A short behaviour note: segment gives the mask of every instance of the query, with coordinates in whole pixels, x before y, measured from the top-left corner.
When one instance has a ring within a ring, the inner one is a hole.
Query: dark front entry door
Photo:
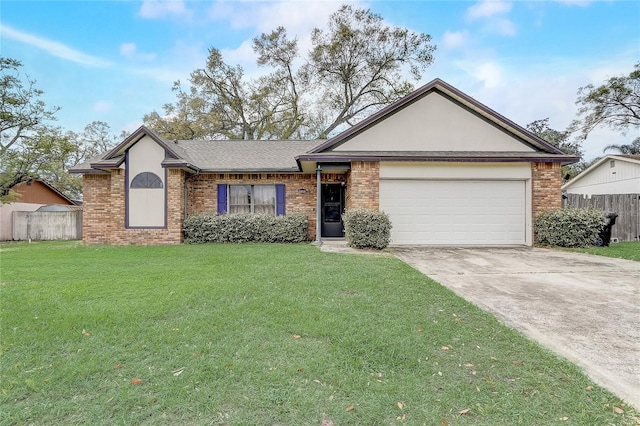
[[[322,205],[321,220],[321,233],[322,237],[344,237],[344,229],[342,219],[342,214],[344,210],[344,194],[345,196],[344,186],[340,184],[322,184],[321,205]]]

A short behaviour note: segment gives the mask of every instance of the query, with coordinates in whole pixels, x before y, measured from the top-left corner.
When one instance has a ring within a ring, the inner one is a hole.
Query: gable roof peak
[[[466,108],[481,116],[515,136],[526,141],[541,151],[552,154],[567,155],[558,148],[526,129],[513,122],[440,78],[435,78],[419,88],[373,114],[328,140],[314,149],[309,153],[319,153],[329,151],[376,124],[431,93],[437,92],[461,104]]]

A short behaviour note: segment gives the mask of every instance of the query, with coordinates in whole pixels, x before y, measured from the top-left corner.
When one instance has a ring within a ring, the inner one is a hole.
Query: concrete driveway
[[[537,248],[475,248],[395,247],[394,251],[398,257],[421,272],[548,348],[578,365],[597,383],[611,391],[636,408],[640,408],[640,262]]]

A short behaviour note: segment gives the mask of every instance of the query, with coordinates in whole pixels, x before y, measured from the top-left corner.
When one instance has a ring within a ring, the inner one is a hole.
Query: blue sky
[[[49,105],[61,106],[57,124],[67,130],[80,131],[93,120],[106,121],[116,133],[135,130],[142,122],[143,115],[152,111],[162,112],[162,105],[176,100],[170,88],[175,80],[187,82],[190,71],[204,66],[208,47],[220,48],[227,63],[243,65],[248,75],[258,75],[250,42],[253,37],[282,25],[299,39],[301,50],[308,50],[311,28],[324,26],[330,13],[338,9],[343,2],[333,1],[109,1],[21,1],[3,0],[0,4],[0,55],[22,61],[22,72],[37,81],[36,86],[46,92],[42,99]],[[378,13],[390,24],[430,34],[437,47],[434,64],[427,69],[418,85],[439,77],[521,125],[549,116],[552,128],[563,129],[575,118],[577,89],[591,83],[599,84],[609,77],[629,73],[640,58],[640,1],[519,1],[369,1],[349,2]],[[600,155],[604,146],[610,143],[628,143],[636,134],[624,136],[604,130],[597,130],[583,144],[587,159]]]

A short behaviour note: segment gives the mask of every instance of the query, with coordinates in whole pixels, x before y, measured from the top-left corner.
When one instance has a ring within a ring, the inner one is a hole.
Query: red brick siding
[[[379,162],[371,162],[353,161],[351,167],[351,169],[348,175],[346,197],[346,208],[356,208],[379,209]]]
[[[247,173],[243,174],[204,174],[195,176],[188,179],[188,215],[207,212],[217,213],[217,184],[229,184],[233,185],[242,184],[252,185],[267,184],[285,184],[285,214],[299,213],[307,215],[309,222],[309,240],[315,239],[316,223],[316,195],[317,191],[315,174],[302,174],[298,173],[286,174],[257,173],[253,174]],[[321,174],[321,183],[340,183],[343,176],[338,174]]]
[[[532,163],[532,214],[534,217],[541,213],[562,207],[561,188],[562,182],[561,167],[560,163]]]
[[[112,244],[116,245],[137,244],[143,245],[162,244],[179,244],[182,240],[182,222],[184,214],[183,181],[184,172],[180,170],[169,170],[166,185],[168,202],[167,207],[167,229],[129,229],[125,227],[126,222],[125,193],[125,175],[124,170],[118,169],[112,171],[110,175],[85,175],[83,191],[84,195],[83,208],[83,241],[88,244]]]

